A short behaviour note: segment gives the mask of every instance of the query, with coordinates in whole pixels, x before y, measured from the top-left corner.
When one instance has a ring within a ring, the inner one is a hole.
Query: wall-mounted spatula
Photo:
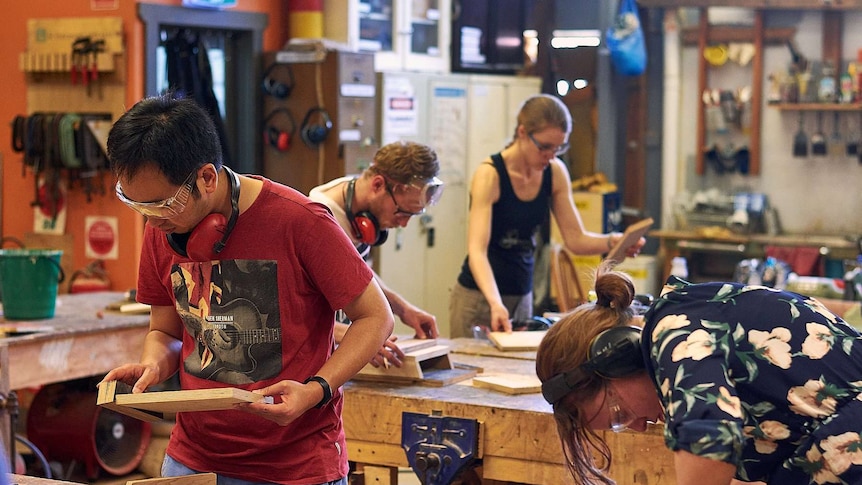
[[[839,125],[839,115],[838,111],[833,111],[833,129],[828,142],[828,152],[830,157],[834,158],[838,158],[843,156],[845,152],[845,146]]]
[[[860,151],[860,128],[854,121],[849,121],[847,125],[849,133],[846,144],[846,156],[857,156]],[[848,120],[854,120],[851,115]]]
[[[804,129],[804,112],[799,110],[798,130],[794,137],[793,144],[793,157],[808,157],[808,139]]]
[[[815,156],[825,156],[827,153],[827,147],[826,138],[823,132],[822,125],[822,112],[818,112],[817,123],[817,130],[811,137],[811,154]]]

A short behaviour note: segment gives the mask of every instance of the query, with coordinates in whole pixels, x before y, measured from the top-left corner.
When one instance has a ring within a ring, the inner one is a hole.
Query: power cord
[[[11,391],[6,395],[0,394],[0,409],[6,412],[9,416],[9,469],[14,473],[16,460],[16,443],[20,442],[29,448],[41,463],[44,471],[44,478],[48,479],[52,479],[53,475],[48,461],[43,453],[30,441],[15,432],[19,415],[20,407],[16,391]]]

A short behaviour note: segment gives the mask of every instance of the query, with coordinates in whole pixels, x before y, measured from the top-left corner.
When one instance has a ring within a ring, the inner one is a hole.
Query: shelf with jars
[[[768,105],[772,108],[784,111],[809,111],[850,112],[857,112],[862,111],[862,103],[858,102],[854,102],[852,103],[777,103]]]

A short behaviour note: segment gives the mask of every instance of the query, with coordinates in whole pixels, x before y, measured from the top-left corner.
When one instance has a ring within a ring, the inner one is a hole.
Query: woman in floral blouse
[[[581,306],[552,326],[538,350],[536,366],[546,400],[551,401],[569,469],[578,483],[615,483],[605,475],[610,465],[610,451],[601,436],[602,429],[645,431],[648,422],[664,421],[666,445],[673,451],[677,483],[699,485],[762,482],[772,484],[862,484],[862,340],[859,333],[812,298],[764,287],[725,283],[690,284],[671,276],[661,296],[639,320],[630,307],[635,289],[628,275],[602,267],[596,279],[597,303]]]

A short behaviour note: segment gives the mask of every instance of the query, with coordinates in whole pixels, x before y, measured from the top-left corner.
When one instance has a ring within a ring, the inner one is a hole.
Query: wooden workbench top
[[[106,310],[108,304],[122,300],[125,296],[120,292],[94,292],[92,293],[69,294],[59,295],[54,318],[34,320],[8,320],[0,315],[0,330],[6,335],[0,339],[0,344],[13,344],[53,339],[66,335],[81,335],[109,330],[148,326],[149,314],[128,314]]]
[[[523,360],[536,361],[536,351],[510,351],[512,350],[502,351],[495,347],[489,340],[470,338],[455,338],[457,339],[445,340],[450,346],[452,352],[456,354],[463,354],[479,356],[498,357]]]
[[[402,445],[402,416],[404,412],[424,414],[439,412],[442,416],[475,419],[482,424],[481,439],[484,478],[506,483],[560,485],[573,483],[563,467],[563,455],[551,407],[539,393],[512,395],[489,389],[474,387],[471,379],[439,388],[417,384],[353,381],[344,385],[343,417],[350,459],[358,463],[395,467],[409,465]],[[644,477],[643,483],[675,484],[672,453],[663,444],[662,425],[652,426],[645,432],[604,433],[615,458],[611,473],[620,483],[630,483],[630,477]],[[485,352],[480,342],[469,339],[455,339],[450,357],[453,363],[470,365],[481,368],[484,375],[499,373],[535,375],[535,362],[529,359],[458,353],[457,349],[468,349],[474,352]]]
[[[59,297],[54,318],[26,321],[0,320],[0,328],[6,336],[0,339],[0,392],[99,375],[119,365],[138,361],[149,325],[149,314],[133,315],[109,311],[104,308],[109,304],[123,299],[123,294],[118,292],[100,292],[63,295]]]
[[[550,405],[543,399],[540,393],[512,395],[472,386],[472,380],[468,379],[461,382],[440,387],[421,385],[406,385],[402,383],[351,381],[344,385],[345,393],[355,392],[370,395],[422,400],[429,403],[440,402],[485,406],[503,409],[530,411],[550,414],[552,410]],[[451,353],[450,358],[454,364],[464,364],[481,368],[484,375],[492,375],[496,373],[527,375],[535,375],[535,362],[526,360]]]

